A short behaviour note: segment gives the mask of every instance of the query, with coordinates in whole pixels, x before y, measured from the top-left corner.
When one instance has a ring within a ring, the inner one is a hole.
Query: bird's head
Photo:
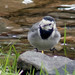
[[[54,18],[50,16],[46,16],[40,21],[40,25],[39,26],[44,30],[49,30],[53,28],[53,31],[56,27],[56,24]]]
[[[50,37],[53,32],[56,28],[56,24],[54,18],[50,16],[46,16],[40,21],[39,26],[39,33],[42,39],[46,39]]]

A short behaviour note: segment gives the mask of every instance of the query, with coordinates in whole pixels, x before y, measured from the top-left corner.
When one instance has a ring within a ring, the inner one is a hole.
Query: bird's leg
[[[56,47],[50,49],[50,51],[53,51],[54,54],[54,50],[57,50],[54,48]]]
[[[56,50],[56,48],[54,47],[49,50],[52,51]]]
[[[38,49],[36,48],[33,49],[37,52],[38,52]],[[41,53],[44,53],[43,49]]]
[[[44,53],[43,49],[41,53],[44,54]]]
[[[33,49],[37,52],[38,52],[38,49],[36,48]],[[43,49],[41,53],[44,53]]]
[[[38,49],[37,48],[33,49],[37,52],[38,52]]]

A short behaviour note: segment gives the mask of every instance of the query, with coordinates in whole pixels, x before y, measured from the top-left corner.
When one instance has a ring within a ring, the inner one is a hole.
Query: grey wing
[[[39,38],[38,33],[39,22],[37,23],[36,23],[31,27],[29,32],[28,33],[28,39],[31,43],[31,44],[35,42],[37,38],[38,39]]]
[[[61,36],[58,30],[56,28],[54,38],[58,38],[56,39],[60,40]]]
[[[36,23],[31,27],[30,32],[33,32],[37,30],[39,26],[39,23],[41,22],[38,22]]]

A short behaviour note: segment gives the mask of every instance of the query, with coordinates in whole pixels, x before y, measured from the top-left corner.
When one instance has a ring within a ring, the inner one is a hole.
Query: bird
[[[60,37],[61,37],[60,33],[56,27],[56,23],[54,18],[50,16],[46,16],[42,18],[42,20],[34,24],[33,25],[30,29],[28,33],[28,40],[33,47],[38,51],[39,50],[53,50],[54,47],[57,43],[58,45],[59,40],[60,42]]]

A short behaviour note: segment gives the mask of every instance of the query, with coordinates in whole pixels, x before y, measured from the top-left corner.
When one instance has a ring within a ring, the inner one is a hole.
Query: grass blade
[[[55,69],[56,75],[60,75],[60,74],[57,69]]]
[[[32,75],[35,75],[35,69],[34,67]]]
[[[67,66],[65,64],[65,68],[61,68],[65,71],[65,75],[69,74],[69,72],[67,70]]]
[[[73,75],[75,75],[75,69],[73,72]]]
[[[66,45],[66,25],[65,23],[64,34],[64,55],[67,56],[66,48],[65,43]]]
[[[15,69],[16,72],[17,70],[17,59],[19,55],[19,53],[17,53],[16,49],[13,43],[12,47],[15,53],[15,57],[14,61],[12,65],[14,65],[12,67],[13,71]]]
[[[5,71],[7,66],[9,62],[9,58],[11,53],[11,49],[12,47],[10,45],[10,49],[8,55],[6,59],[6,62],[4,67],[4,71]]]

